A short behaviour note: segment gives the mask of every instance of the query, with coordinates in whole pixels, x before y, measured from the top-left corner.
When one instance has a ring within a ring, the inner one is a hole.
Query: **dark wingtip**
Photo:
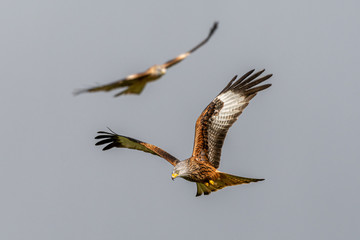
[[[266,89],[272,86],[272,84],[267,84],[263,85],[264,87],[264,89]]]
[[[118,97],[122,95],[125,95],[126,94],[126,90],[125,90],[123,91],[122,91],[113,95],[114,98]]]
[[[217,21],[215,21],[212,27],[211,32],[213,32],[218,28],[219,22]]]
[[[265,76],[258,78],[266,70],[264,69],[261,70],[253,74],[254,70],[249,71],[249,72],[244,75],[234,83],[231,87],[232,89],[242,91],[240,90],[246,91],[247,94],[250,95],[262,90],[263,90],[271,86],[271,84],[267,84],[252,88],[253,87],[259,84],[272,77],[272,73]]]
[[[113,139],[112,138],[108,138],[103,140],[102,140],[98,142],[95,144],[96,146],[105,144],[113,142]]]
[[[99,131],[96,133],[103,134],[109,134],[111,133],[103,131]]]
[[[251,75],[255,70],[256,69],[253,69],[249,71],[239,78],[237,81],[239,84],[241,82]]]
[[[101,150],[104,151],[105,151],[114,147],[115,147],[114,143],[110,143],[110,144],[106,146]]]
[[[97,139],[103,139],[94,144],[97,146],[107,144],[102,150],[104,151],[112,148],[116,146],[116,136],[118,136],[113,130],[108,127],[107,127],[110,132],[100,131],[96,132],[101,135],[98,135],[94,138]]]
[[[87,90],[89,89],[77,89],[79,90],[74,90],[73,93],[74,96],[76,96],[89,91]]]
[[[218,26],[218,21],[215,21],[209,33],[208,38],[213,35],[213,33],[217,30]]]
[[[108,138],[112,136],[114,134],[112,133],[111,133],[103,131],[98,131],[97,133],[101,135],[98,135],[94,138],[97,139]]]
[[[272,77],[274,75],[272,74],[267,74],[269,75],[264,75],[266,76],[262,77],[262,79],[266,80]]]

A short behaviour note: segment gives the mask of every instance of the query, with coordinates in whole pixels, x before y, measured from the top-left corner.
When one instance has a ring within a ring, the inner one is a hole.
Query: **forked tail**
[[[246,184],[252,182],[254,182],[263,181],[264,179],[247,178],[233,175],[225,173],[220,172],[220,177],[212,182],[206,183],[196,183],[197,185],[197,192],[196,196],[199,196],[203,194],[207,195],[218,190],[228,186],[230,186],[242,184]]]

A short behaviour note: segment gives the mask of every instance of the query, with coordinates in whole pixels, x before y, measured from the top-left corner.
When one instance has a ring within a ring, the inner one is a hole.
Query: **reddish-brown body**
[[[203,161],[196,159],[192,156],[191,158],[184,160],[188,165],[189,170],[189,174],[188,176],[184,176],[183,178],[189,181],[202,183],[209,182],[209,180],[217,180],[220,176],[220,175],[216,168],[213,167],[209,162]]]

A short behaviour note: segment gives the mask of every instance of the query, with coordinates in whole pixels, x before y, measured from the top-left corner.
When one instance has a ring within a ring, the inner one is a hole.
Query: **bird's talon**
[[[209,182],[212,186],[213,185],[216,183],[212,180],[209,180]]]

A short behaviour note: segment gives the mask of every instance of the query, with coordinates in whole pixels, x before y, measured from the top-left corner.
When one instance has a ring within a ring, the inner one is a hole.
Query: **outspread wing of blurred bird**
[[[218,171],[220,161],[221,151],[225,137],[229,129],[249,103],[252,98],[259,92],[271,86],[271,84],[258,85],[273,76],[270,74],[260,77],[264,70],[256,73],[252,70],[236,80],[237,76],[235,76],[213,101],[207,106],[196,121],[194,146],[192,156],[186,160],[180,161],[175,157],[158,147],[129,137],[119,135],[112,131],[108,132],[100,131],[95,138],[101,140],[95,144],[100,145],[107,144],[102,150],[107,150],[115,147],[120,148],[126,148],[138,150],[153,154],[165,159],[174,166],[172,174],[172,178],[181,177],[189,181],[197,183],[197,197],[203,194],[207,195],[213,192],[228,186],[260,181],[265,179],[248,178],[236,176]]]
[[[122,87],[126,87],[126,89],[114,95],[116,97],[125,94],[140,94],[143,90],[146,84],[150,82],[158,79],[166,73],[167,69],[171,67],[180,62],[186,58],[192,53],[202,46],[209,40],[216,30],[219,22],[215,22],[212,27],[207,37],[201,42],[190,50],[164,63],[159,65],[157,64],[150,67],[146,71],[130,75],[123,79],[118,80],[111,83],[91,88],[86,89],[82,89],[74,92],[75,96],[76,95],[87,92],[110,91]]]

